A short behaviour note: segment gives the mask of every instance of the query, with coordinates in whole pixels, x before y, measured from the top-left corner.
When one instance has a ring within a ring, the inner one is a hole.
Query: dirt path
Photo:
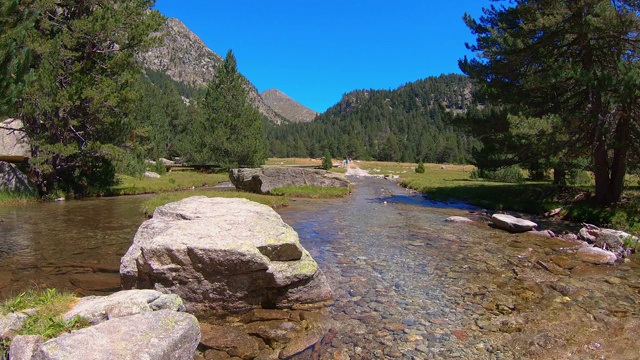
[[[347,166],[347,170],[346,175],[349,176],[361,177],[370,176],[370,175],[367,170],[362,170],[358,165],[352,162],[350,162]]]

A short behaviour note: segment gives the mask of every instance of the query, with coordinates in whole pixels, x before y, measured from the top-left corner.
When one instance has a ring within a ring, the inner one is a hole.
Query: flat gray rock
[[[155,290],[146,289],[142,290],[128,290],[117,292],[108,296],[90,296],[82,298],[73,308],[64,315],[64,319],[69,321],[76,316],[84,317],[90,324],[94,325],[111,319],[164,309],[176,311],[184,311],[185,307],[179,296],[172,294],[164,294]]]
[[[520,218],[505,214],[494,214],[491,219],[493,223],[497,228],[508,231],[513,233],[517,233],[529,231],[535,229],[538,225],[534,222]]]
[[[444,220],[445,222],[458,223],[471,223],[474,221],[470,219],[465,217],[459,216],[452,216],[450,217],[449,217]]]
[[[193,359],[200,340],[200,329],[197,319],[191,314],[166,310],[160,310],[152,312],[114,319],[83,329],[59,336],[43,343],[36,355],[36,359],[49,360],[77,359],[90,360],[156,360]]]

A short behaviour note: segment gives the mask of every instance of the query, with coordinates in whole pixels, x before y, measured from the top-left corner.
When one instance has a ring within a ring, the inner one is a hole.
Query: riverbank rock
[[[0,122],[0,155],[10,156],[27,157],[27,158],[31,156],[31,150],[27,140],[26,134],[22,131],[23,125],[22,120],[10,118]]]
[[[130,359],[193,359],[200,340],[200,325],[193,315],[182,312],[185,308],[182,301],[177,295],[160,293],[154,290],[131,290],[118,292],[108,296],[91,296],[80,299],[63,317],[67,322],[78,316],[85,319],[93,326],[64,334],[45,342],[41,336],[15,336],[9,350],[11,359]]]
[[[494,214],[491,218],[491,220],[496,227],[500,229],[508,231],[513,233],[517,233],[529,231],[535,229],[538,225],[531,221],[505,214]]]
[[[474,221],[470,219],[465,217],[459,216],[450,216],[444,220],[445,222],[456,223],[471,223]]]
[[[348,187],[350,183],[343,175],[324,170],[287,167],[263,167],[261,168],[250,168],[232,169],[230,173],[230,179],[237,189],[262,194],[268,194],[274,189],[286,186],[310,186],[333,187]]]
[[[174,294],[164,294],[158,291],[147,289],[142,290],[128,290],[117,292],[108,296],[88,296],[83,298],[73,306],[73,308],[62,317],[67,321],[72,320],[76,315],[85,318],[92,325],[98,324],[111,319],[121,317],[161,310],[184,311],[185,307],[181,298]]]
[[[166,293],[175,293],[183,299],[189,312],[202,315],[219,312],[232,312],[260,308],[289,308],[301,304],[316,304],[331,300],[333,295],[322,272],[306,250],[300,245],[297,233],[270,207],[243,199],[211,198],[195,196],[157,208],[152,218],[141,225],[136,234],[132,245],[121,260],[120,274],[124,288],[151,288]]]
[[[614,253],[619,257],[624,257],[627,255],[624,243],[624,239],[629,239],[633,241],[638,241],[637,237],[625,232],[617,230],[602,228],[589,224],[584,224],[584,227],[580,229],[579,234],[578,234],[580,238],[596,246],[610,251]]]
[[[0,161],[0,191],[5,191],[15,193],[36,194],[36,190],[29,180],[26,174],[22,172],[13,164],[2,161]]]
[[[187,313],[168,310],[160,310],[112,319],[90,327],[71,332],[45,342],[41,344],[34,358],[43,360],[64,359],[90,359],[94,360],[129,359],[193,359],[200,339],[200,329],[197,319],[192,315]]]
[[[580,248],[577,252],[577,256],[583,261],[596,264],[613,264],[618,259],[615,253],[596,247],[587,246]]]

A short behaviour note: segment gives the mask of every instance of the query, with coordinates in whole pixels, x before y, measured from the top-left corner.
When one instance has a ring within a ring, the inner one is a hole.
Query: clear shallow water
[[[78,201],[58,202],[21,206],[9,208],[0,208],[0,278],[0,297],[5,298],[19,293],[32,285],[53,287],[74,291],[82,295],[110,293],[119,288],[119,271],[120,258],[127,250],[139,225],[145,220],[139,209],[146,196],[134,196],[132,197],[103,198]]]
[[[636,342],[640,332],[640,291],[639,268],[635,265],[597,266],[578,262],[568,249],[575,244],[525,235],[513,235],[489,227],[480,215],[471,215],[477,222],[471,225],[445,223],[444,219],[452,215],[470,215],[467,211],[431,203],[384,180],[366,178],[358,181],[356,189],[350,198],[324,204],[301,201],[295,206],[279,211],[284,219],[298,231],[302,243],[318,261],[336,294],[335,304],[330,311],[336,336],[318,352],[326,359],[374,359],[391,358],[414,359],[523,359],[636,359],[640,357],[640,345]]]
[[[639,359],[640,350],[640,270],[636,264],[597,266],[578,262],[569,250],[574,244],[526,235],[512,235],[489,227],[479,213],[470,216],[477,221],[471,225],[445,223],[444,218],[453,215],[469,215],[468,211],[449,206],[434,205],[386,180],[366,178],[355,180],[358,186],[349,198],[337,200],[295,200],[290,207],[278,210],[284,220],[298,231],[302,243],[319,263],[335,293],[335,303],[329,310],[331,335],[316,351],[320,359],[523,359]],[[117,290],[119,260],[129,246],[139,225],[145,219],[138,210],[145,197],[122,197],[61,203],[39,204],[0,210],[0,294],[4,297],[18,292],[33,284],[43,284],[76,291],[80,294],[105,294]]]

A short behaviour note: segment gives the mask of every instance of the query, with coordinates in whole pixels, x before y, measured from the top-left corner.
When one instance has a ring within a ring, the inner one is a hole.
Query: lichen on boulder
[[[211,198],[195,196],[157,208],[152,218],[141,225],[130,248],[121,260],[120,273],[124,289],[147,288],[179,295],[185,302],[188,311],[195,314],[242,311],[257,308],[289,308],[297,304],[321,303],[330,300],[333,295],[318,265],[300,244],[297,233],[271,208],[245,199]]]

